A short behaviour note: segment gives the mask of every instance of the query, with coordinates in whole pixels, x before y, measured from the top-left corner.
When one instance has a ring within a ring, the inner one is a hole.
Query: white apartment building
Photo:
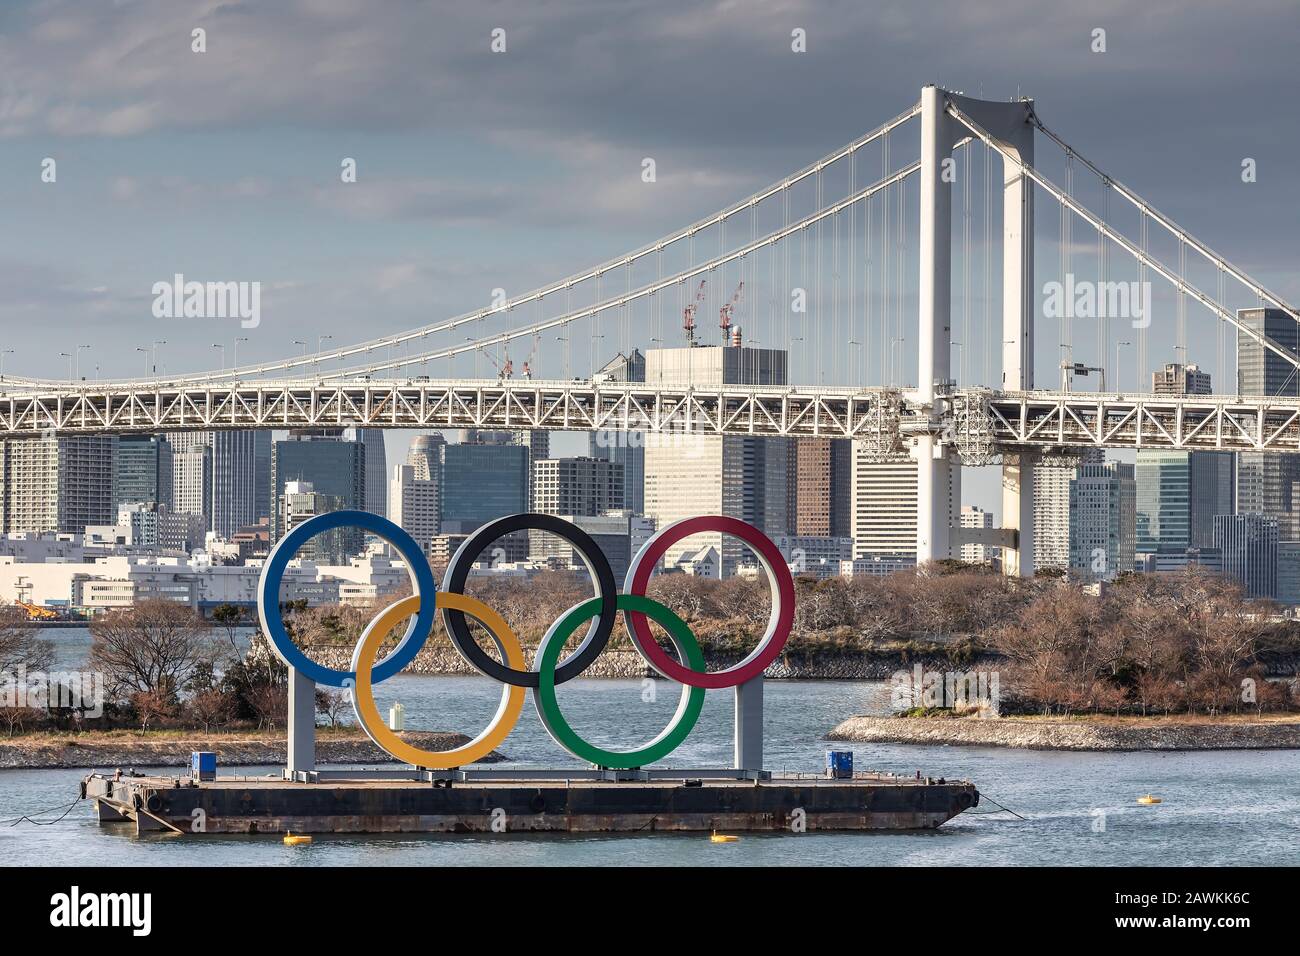
[[[863,442],[854,441],[850,506],[855,559],[877,555],[907,555],[914,561],[917,549],[917,464],[911,457],[877,461]],[[950,469],[951,481],[946,495],[949,527],[959,526],[960,494],[960,470]]]
[[[960,526],[965,529],[990,529],[994,527],[992,513],[975,506],[966,505],[961,507]],[[960,546],[959,557],[963,562],[976,563],[985,563],[998,555],[1000,549],[976,543],[964,543]]]

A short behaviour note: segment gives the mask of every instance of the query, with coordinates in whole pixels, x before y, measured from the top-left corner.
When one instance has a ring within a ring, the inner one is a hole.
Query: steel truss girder
[[[894,389],[811,389],[727,386],[721,389],[659,387],[642,384],[594,384],[582,382],[365,382],[347,383],[281,383],[98,391],[90,389],[0,395],[0,438],[202,430],[342,427],[648,431],[688,434],[860,438],[892,449],[901,399]]]
[[[929,407],[892,388],[851,389],[738,386],[710,389],[616,383],[514,381],[388,382],[362,381],[350,383],[268,383],[219,387],[11,392],[0,396],[0,438],[206,430],[344,427],[614,431],[772,437],[833,437],[859,440],[867,455],[885,459],[907,453],[908,437],[921,429],[955,452],[966,465],[988,464],[1019,452],[1089,447],[1300,452],[1300,399],[1230,396],[1183,397],[956,389]]]
[[[1175,397],[1171,396],[1033,393],[994,393],[988,404],[994,443],[1005,451],[1039,449],[1093,447],[1147,449],[1300,452],[1300,399],[1261,397],[1205,396]]]

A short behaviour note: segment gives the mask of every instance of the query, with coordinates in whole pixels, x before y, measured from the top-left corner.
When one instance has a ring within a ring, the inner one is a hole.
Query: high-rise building
[[[229,541],[240,528],[254,523],[258,518],[257,495],[257,435],[266,433],[244,430],[226,430],[209,433],[212,461],[211,497],[206,511],[209,521],[209,528],[220,538]]]
[[[1078,468],[1085,464],[1098,464],[1104,461],[1103,450],[1095,448],[1080,449],[1078,459],[1047,457],[1042,458],[1035,467],[1033,488],[1034,554],[1034,566],[1036,570],[1063,569],[1070,567],[1070,483],[1078,474]]]
[[[471,533],[487,521],[528,510],[529,499],[528,448],[520,444],[462,442],[441,446],[439,483],[442,532],[449,534]]]
[[[386,462],[386,454],[383,429],[375,428],[350,428],[345,434],[345,439],[360,442],[365,448],[365,478],[366,492],[363,506],[364,510],[382,516],[386,515],[388,489],[387,484],[389,477]]]
[[[624,511],[615,511],[601,515],[560,515],[566,520],[574,524],[590,536],[609,562],[616,581],[621,581],[625,578],[631,558],[654,532],[653,520]],[[572,543],[555,535],[534,529],[528,532],[528,557],[530,561],[547,562],[562,568],[584,569],[583,558]]]
[[[316,516],[349,507],[340,496],[323,494],[316,491],[312,482],[292,480],[285,483],[281,494],[276,523],[287,533],[300,524]],[[357,536],[351,528],[336,528],[313,536],[298,549],[298,557],[320,564],[337,565],[345,564],[351,556],[357,553]]]
[[[1300,539],[1300,455],[1263,452],[1242,452],[1237,455],[1235,511],[1240,514],[1262,514],[1278,518],[1280,541],[1295,541]],[[1296,367],[1281,356],[1257,343],[1243,330],[1238,331],[1238,393],[1242,395],[1300,397],[1300,376]],[[1239,309],[1238,321],[1247,328],[1265,336],[1281,349],[1300,354],[1300,325],[1287,313],[1275,308]]]
[[[0,441],[0,506],[3,510],[3,532],[82,532],[86,526],[110,524],[116,516],[112,506],[116,436],[74,436]]]
[[[338,430],[303,430],[292,432],[287,440],[273,442],[272,450],[272,493],[277,504],[273,511],[270,531],[271,541],[277,541],[284,534],[282,497],[289,481],[310,482],[313,494],[338,503],[339,509],[360,509],[364,507],[366,474],[365,461],[366,447],[362,442],[344,440]],[[345,529],[344,544],[349,554],[360,553],[363,548],[364,534],[358,529]]]
[[[261,522],[264,518],[269,522],[271,502],[271,462],[273,433],[268,430],[259,430],[254,432],[254,442],[255,464],[254,476],[255,522]]]
[[[1213,547],[1214,516],[1234,513],[1233,477],[1233,455],[1229,452],[1189,452],[1144,449],[1137,452],[1135,469],[1137,502],[1136,521],[1137,549],[1139,553],[1182,552],[1189,548]]]
[[[620,511],[624,509],[624,477],[622,464],[601,458],[574,457],[538,460],[534,463],[533,478],[534,510],[542,513],[558,515],[600,515],[607,511]]]
[[[1215,546],[1221,550],[1222,571],[1240,581],[1247,595],[1251,597],[1273,598],[1278,592],[1279,523],[1275,516],[1257,514],[1217,515],[1214,520]]]
[[[645,442],[645,512],[661,528],[677,519],[704,514],[721,514],[747,521],[771,536],[783,534],[787,528],[789,446],[787,439],[687,434],[649,434]],[[646,352],[646,381],[657,384],[709,386],[728,385],[784,385],[787,381],[787,352],[780,350],[732,346],[656,349]],[[672,566],[684,555],[712,547],[719,555],[722,576],[734,574],[747,550],[744,545],[732,536],[711,533],[694,535],[669,548],[664,560]]]
[[[791,534],[798,536],[831,537],[851,537],[852,442],[846,439],[820,438],[796,438],[788,441],[790,456],[788,487],[789,503],[787,508]]]
[[[114,459],[113,476],[113,508],[117,509],[124,504],[151,502],[172,507],[172,447],[163,436],[154,434],[119,436]]]
[[[173,510],[204,515],[208,528],[221,538],[229,541],[239,529],[269,515],[271,506],[270,463],[271,432],[266,430],[220,430],[171,433],[165,436],[173,454]],[[197,456],[192,455],[183,467],[176,465],[175,458],[190,453],[197,449],[207,449],[207,469],[200,468]]]
[[[447,444],[445,436],[440,432],[416,436],[409,447],[406,463],[414,467],[414,477],[418,480],[436,480],[440,464],[440,448]]]
[[[1213,516],[1232,513],[1234,506],[1234,456],[1229,452],[1186,452],[1159,450],[1139,450],[1135,470],[1137,486],[1137,552],[1143,554],[1163,553],[1180,554],[1191,548],[1207,548],[1213,546]],[[1152,374],[1152,391],[1161,395],[1180,396],[1212,394],[1211,376],[1195,365],[1171,364]]]
[[[1259,344],[1244,330],[1238,329],[1238,393],[1242,395],[1261,396],[1300,396],[1300,376],[1295,366],[1283,357]],[[1238,322],[1247,329],[1264,336],[1285,351],[1300,354],[1300,324],[1286,312],[1276,308],[1256,308],[1238,310]]]
[[[961,507],[960,518],[961,528],[980,529],[990,529],[994,528],[992,512],[973,506],[967,505]],[[1000,549],[977,543],[963,543],[960,547],[959,556],[962,561],[972,563],[983,563],[992,559]]]
[[[1070,481],[1069,541],[1071,570],[1088,580],[1110,579],[1121,573],[1133,571],[1135,566],[1135,531],[1136,497],[1134,465],[1122,462],[1080,465],[1077,476]]]
[[[878,556],[895,556],[915,562],[917,550],[917,530],[918,470],[916,461],[908,456],[879,461],[865,443],[854,441],[851,499],[853,554],[855,559]],[[954,468],[949,471],[953,479],[945,495],[949,527],[958,527],[960,514],[960,471]]]
[[[387,517],[411,536],[427,554],[431,539],[440,532],[440,516],[439,483],[436,477],[419,478],[414,464],[395,465],[388,487]]]
[[[172,484],[173,511],[202,516],[206,527],[210,517],[208,511],[211,501],[212,479],[212,450],[208,445],[186,440],[172,454],[173,473]]]
[[[1211,379],[1210,373],[1203,371],[1196,364],[1186,365],[1175,363],[1167,363],[1162,370],[1152,373],[1152,392],[1158,395],[1191,395],[1212,394]]]
[[[644,452],[645,434],[640,432],[633,433],[604,430],[590,433],[588,454],[592,457],[603,457],[623,465],[625,506],[628,510],[640,513],[644,508]],[[639,350],[633,349],[629,355],[619,354],[593,375],[593,382],[645,382],[647,360]]]

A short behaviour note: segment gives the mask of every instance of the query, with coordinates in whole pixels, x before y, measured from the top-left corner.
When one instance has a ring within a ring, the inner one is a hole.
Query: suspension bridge
[[[0,438],[160,431],[341,426],[584,430],[854,439],[866,456],[914,458],[918,464],[918,562],[948,556],[956,543],[941,501],[961,466],[1002,465],[1004,571],[1031,575],[1033,471],[1041,460],[1090,447],[1300,452],[1300,399],[1258,395],[1156,395],[1143,390],[1153,327],[1169,333],[1178,362],[1212,361],[1219,389],[1227,377],[1228,333],[1300,370],[1300,357],[1241,311],[1271,309],[1300,324],[1300,313],[1087,158],[1041,121],[1031,100],[988,101],[931,86],[911,108],[818,161],[715,213],[618,258],[479,310],[385,337],[275,361],[198,372],[103,381],[64,381],[8,376],[0,380]],[[658,348],[741,345],[741,384],[612,381],[598,373],[609,353]],[[1061,352],[1060,381],[1043,390],[1034,380],[1036,341],[1054,317]],[[1066,300],[1055,316],[1038,316],[1035,251],[1054,249],[1056,262],[1037,272],[1056,276]],[[782,350],[792,359],[787,380],[770,383],[743,363],[763,350]],[[1077,392],[1074,379],[1109,369],[1113,391]],[[1092,299],[1074,300],[1079,274],[1094,275]],[[1135,370],[1133,391],[1121,390],[1124,348]],[[536,371],[545,361],[565,374],[543,379]],[[718,332],[699,328],[716,308]],[[575,341],[589,347],[573,369]],[[516,377],[512,355],[528,355]]]

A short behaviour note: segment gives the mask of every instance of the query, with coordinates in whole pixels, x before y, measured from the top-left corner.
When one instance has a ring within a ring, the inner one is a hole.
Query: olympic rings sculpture
[[[593,539],[573,523],[552,515],[532,513],[511,515],[488,523],[469,536],[452,557],[439,590],[422,549],[409,534],[385,518],[363,511],[345,510],[318,515],[293,528],[272,548],[259,581],[258,610],[262,629],[281,660],[318,684],[350,689],[358,724],[378,746],[400,761],[428,769],[453,769],[485,758],[507,738],[521,716],[527,691],[531,689],[538,718],[554,741],[572,755],[604,768],[631,769],[661,760],[685,740],[700,715],[706,690],[738,686],[759,676],[778,657],[789,636],[794,616],[794,585],[787,564],[771,539],[740,519],[716,515],[690,518],[671,523],[654,534],[631,560],[623,593],[618,593],[610,564]],[[279,601],[280,587],[290,560],[314,535],[344,527],[360,528],[390,543],[405,560],[414,593],[384,608],[364,629],[354,649],[349,672],[329,668],[312,661],[295,645],[284,624]],[[736,536],[753,552],[766,574],[772,593],[772,609],[766,630],[754,650],[736,665],[721,671],[706,672],[703,654],[690,627],[669,608],[645,595],[651,576],[672,544],[702,531]],[[451,750],[431,751],[412,746],[387,727],[376,706],[373,686],[403,670],[428,639],[438,612],[455,649],[473,668],[504,685],[496,715],[476,738]],[[518,637],[498,612],[463,592],[471,570],[485,548],[503,535],[531,530],[545,531],[567,540],[581,558],[597,595],[573,606],[549,627],[539,644],[530,669]],[[683,686],[674,718],[657,737],[630,751],[605,750],[581,738],[563,717],[555,688],[581,674],[607,646],[620,610],[633,645],[656,673]],[[472,617],[489,631],[502,660],[493,659],[475,641],[467,619]],[[401,621],[411,621],[395,648],[378,661],[382,641]],[[677,652],[677,661],[659,646],[648,622],[660,624]],[[590,622],[579,646],[561,661],[564,644],[586,622]]]

